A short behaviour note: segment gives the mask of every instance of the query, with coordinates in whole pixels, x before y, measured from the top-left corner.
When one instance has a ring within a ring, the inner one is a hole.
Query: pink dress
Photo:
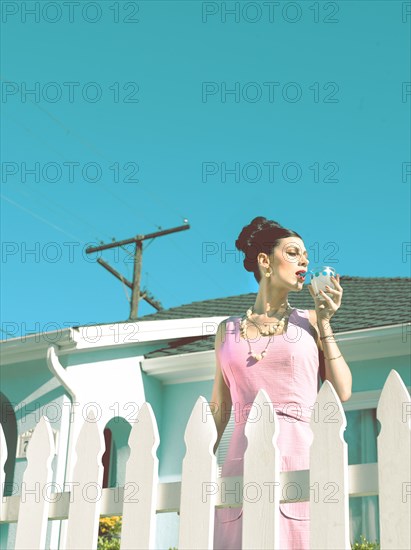
[[[266,356],[259,361],[252,359],[247,341],[240,337],[240,317],[229,317],[226,321],[226,336],[220,347],[219,358],[224,379],[230,390],[233,406],[233,412],[235,425],[225,461],[222,467],[222,476],[243,475],[243,457],[247,444],[244,429],[249,411],[259,389],[263,388],[268,394],[279,419],[280,429],[277,445],[281,452],[281,471],[300,470],[309,469],[309,449],[313,436],[309,424],[313,406],[320,386],[319,361],[314,329],[309,322],[308,310],[293,309],[289,317],[286,333],[274,336],[268,346]],[[309,550],[309,502],[280,503],[280,550]],[[242,546],[242,507],[238,508],[215,508],[214,550],[240,550]],[[252,350],[260,353],[266,347],[268,336],[261,336],[249,342]]]

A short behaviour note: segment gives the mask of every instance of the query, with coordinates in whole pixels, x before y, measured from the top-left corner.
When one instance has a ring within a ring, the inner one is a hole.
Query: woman
[[[236,247],[245,253],[244,266],[247,271],[253,272],[259,287],[255,302],[244,317],[230,317],[219,325],[215,339],[216,361],[216,374],[210,404],[216,424],[218,436],[214,449],[216,451],[233,409],[235,426],[222,470],[222,476],[243,476],[243,458],[247,443],[244,430],[250,407],[260,387],[266,390],[279,418],[280,432],[277,443],[281,453],[281,471],[309,469],[309,450],[312,440],[312,433],[309,425],[312,409],[322,380],[330,380],[342,402],[348,400],[351,394],[352,380],[350,369],[342,356],[334,339],[330,320],[340,306],[343,292],[339,276],[332,278],[334,288],[326,288],[331,297],[322,292],[323,301],[308,287],[315,304],[315,310],[293,309],[288,302],[288,292],[300,292],[303,288],[304,277],[296,273],[307,271],[309,260],[302,238],[297,233],[263,217],[258,217],[242,230],[236,242]],[[309,501],[280,504],[280,550],[309,550]],[[236,508],[216,508],[215,515],[214,550],[241,550],[242,522],[242,507]]]

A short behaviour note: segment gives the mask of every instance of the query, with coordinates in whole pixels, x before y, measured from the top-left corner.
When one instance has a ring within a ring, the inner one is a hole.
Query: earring
[[[270,270],[270,272],[267,271],[265,274],[265,277],[269,278],[272,274],[272,271],[270,267],[271,272]]]

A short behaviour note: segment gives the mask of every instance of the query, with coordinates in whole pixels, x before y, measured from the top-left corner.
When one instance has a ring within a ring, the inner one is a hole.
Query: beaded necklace
[[[287,301],[287,306],[281,318],[274,327],[270,326],[266,329],[262,330],[258,324],[254,322],[251,318],[252,312],[253,314],[252,308],[248,309],[246,313],[246,318],[242,318],[240,325],[240,333],[243,338],[247,341],[249,349],[249,353],[252,357],[258,361],[264,358],[267,353],[267,348],[277,332],[280,330],[283,330],[285,323],[285,317],[288,311],[292,309],[289,303]],[[264,336],[269,335],[273,335],[269,338],[265,348],[260,354],[251,349],[251,346],[246,334],[247,330],[247,321],[256,326],[260,334]]]

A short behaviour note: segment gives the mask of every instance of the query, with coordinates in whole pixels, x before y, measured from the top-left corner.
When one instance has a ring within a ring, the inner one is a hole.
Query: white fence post
[[[217,459],[213,452],[213,448],[217,438],[217,432],[215,422],[208,401],[200,395],[193,409],[185,430],[184,438],[186,446],[186,453],[183,460],[182,469],[180,508],[179,550],[213,550],[214,521],[217,479]]]
[[[127,462],[123,501],[123,515],[121,535],[121,550],[150,550],[154,548],[155,544],[156,512],[158,480],[158,460],[156,453],[160,440],[156,420],[151,405],[145,401],[140,411],[129,437],[130,456]]]
[[[317,396],[311,418],[310,424],[314,437],[310,450],[310,550],[317,550],[331,549],[336,550],[351,550],[349,534],[349,499],[348,476],[348,449],[343,434],[347,424],[345,414],[339,398],[333,386],[329,381],[325,380]]]
[[[22,481],[15,547],[15,550],[41,550],[45,548],[50,498],[46,491],[51,487],[52,475],[51,461],[54,455],[54,440],[49,420],[43,416],[35,428],[27,449],[27,465]]]
[[[382,390],[377,408],[377,417],[381,424],[381,430],[377,438],[380,527],[380,545],[383,550],[409,550],[411,542],[411,441],[410,437],[411,425],[411,401],[410,396],[398,372],[391,370]]]
[[[245,428],[248,445],[244,454],[243,503],[242,544],[244,549],[251,550],[272,549],[279,550],[279,512],[280,490],[280,460],[281,456],[276,442],[279,434],[279,421],[266,390],[260,389],[251,408]]]
[[[73,485],[70,489],[71,495],[68,516],[66,550],[95,550],[97,546],[98,530],[102,493],[103,468],[101,460],[104,447],[104,438],[92,412],[85,421],[79,435],[76,447],[76,460],[73,472]]]

